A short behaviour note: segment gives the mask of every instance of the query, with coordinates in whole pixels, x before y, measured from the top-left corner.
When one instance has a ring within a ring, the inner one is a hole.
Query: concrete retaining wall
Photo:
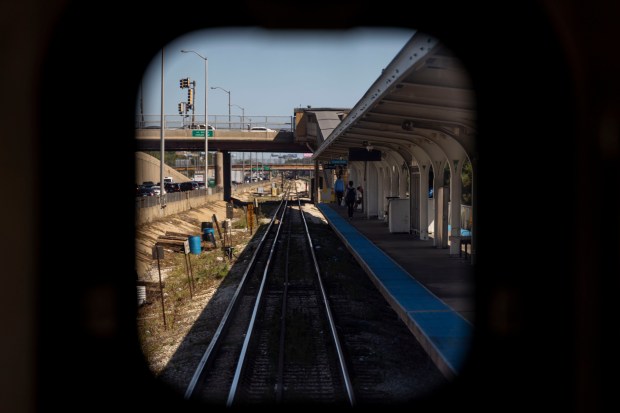
[[[223,192],[218,192],[210,195],[194,197],[188,197],[179,201],[167,202],[165,208],[161,208],[159,204],[149,207],[136,208],[136,216],[135,220],[136,226],[152,222],[156,220],[160,219],[196,208],[202,207],[208,203],[223,200]],[[264,193],[270,195],[272,182],[266,181],[240,185],[233,192],[233,197],[238,193],[248,192],[252,193],[257,192],[259,187],[263,187]]]
[[[223,200],[223,192],[220,192],[209,195],[197,197],[190,197],[179,201],[171,202],[167,202],[165,208],[161,208],[159,204],[151,207],[139,208],[136,209],[136,217],[135,221],[137,226],[155,221],[155,220],[180,213],[194,208],[198,208],[205,205],[206,203]]]

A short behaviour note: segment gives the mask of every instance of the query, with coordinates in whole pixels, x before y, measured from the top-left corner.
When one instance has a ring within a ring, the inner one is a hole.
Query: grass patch
[[[165,311],[166,326],[164,326],[161,303],[161,294],[157,288],[147,290],[147,303],[139,308],[136,323],[138,335],[145,360],[156,376],[163,367],[162,359],[169,350],[193,323],[197,313],[196,308],[204,304],[196,300],[196,296],[204,296],[209,294],[225,280],[236,260],[226,259],[220,247],[222,241],[217,240],[218,248],[211,250],[204,250],[199,254],[189,254],[166,252],[165,258],[160,261],[160,265],[165,285],[163,290]],[[238,232],[233,235],[236,243],[245,246],[251,240],[252,236],[249,232]],[[191,273],[193,298],[190,293],[188,271]],[[155,262],[155,277],[157,280],[157,263]]]

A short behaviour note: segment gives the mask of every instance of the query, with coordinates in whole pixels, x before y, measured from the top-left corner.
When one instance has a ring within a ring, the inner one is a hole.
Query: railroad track
[[[260,242],[226,312],[185,393],[185,399],[198,398],[215,404],[238,405],[249,403],[283,403],[314,402],[354,404],[354,396],[344,357],[321,279],[318,265],[299,199],[288,188]]]

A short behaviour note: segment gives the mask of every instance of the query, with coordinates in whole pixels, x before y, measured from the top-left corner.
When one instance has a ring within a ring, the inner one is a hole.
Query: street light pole
[[[220,89],[227,93],[228,95],[228,117],[229,123],[228,121],[229,128],[227,129],[231,129],[231,92],[221,87],[215,86],[217,87],[211,87],[211,89]]]
[[[160,208],[166,208],[166,196],[164,181],[164,173],[165,151],[165,126],[164,103],[164,48],[162,48],[161,53],[161,103],[160,126],[160,196],[159,194],[160,202]]]
[[[208,58],[201,55],[193,50],[181,50],[182,53],[186,53],[191,52],[195,54],[204,60],[205,66],[205,106],[204,110],[205,114],[205,178],[205,192],[207,196],[209,193],[208,164],[208,137],[209,133],[208,114]]]

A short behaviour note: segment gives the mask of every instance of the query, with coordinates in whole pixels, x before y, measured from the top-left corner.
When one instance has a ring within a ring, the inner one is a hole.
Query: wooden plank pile
[[[158,238],[157,245],[161,245],[161,246],[174,252],[185,252],[184,249],[185,242],[189,240],[190,234],[186,234],[167,231],[164,235],[160,235]]]

